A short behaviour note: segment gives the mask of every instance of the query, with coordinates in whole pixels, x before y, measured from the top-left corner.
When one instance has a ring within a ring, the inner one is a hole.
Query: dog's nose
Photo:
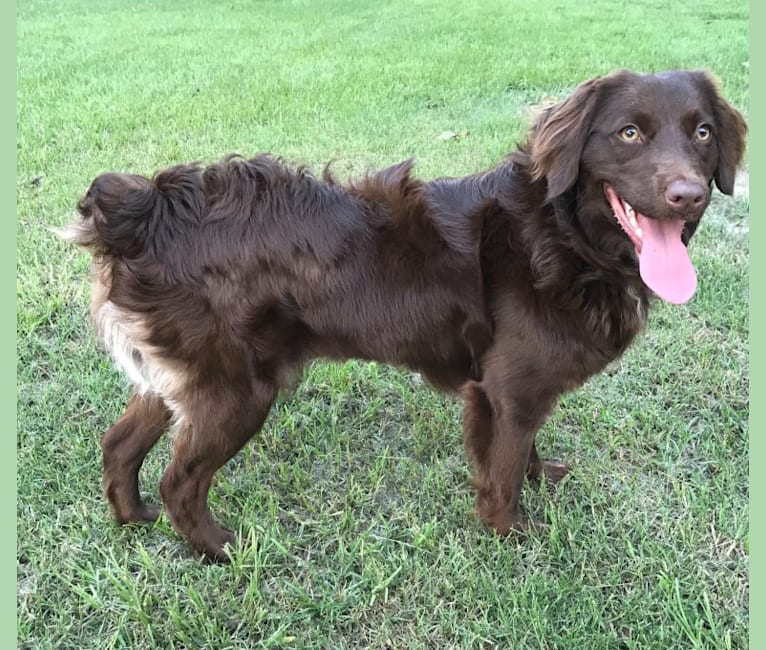
[[[685,180],[678,180],[671,183],[666,189],[665,196],[667,203],[672,210],[682,212],[687,212],[693,210],[702,204],[706,195],[706,190],[704,186],[697,182]]]

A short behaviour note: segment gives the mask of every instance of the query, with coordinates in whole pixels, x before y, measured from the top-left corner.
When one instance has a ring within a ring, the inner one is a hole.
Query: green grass
[[[748,623],[748,198],[716,198],[691,248],[701,278],[697,297],[686,307],[656,305],[647,334],[621,361],[565,400],[538,437],[542,454],[568,460],[575,470],[555,491],[527,486],[522,499],[529,514],[551,523],[550,531],[523,540],[494,538],[473,518],[468,466],[460,444],[460,404],[429,390],[415,375],[371,364],[313,365],[295,394],[279,401],[261,434],[220,472],[210,496],[214,515],[249,539],[230,566],[204,566],[162,517],[154,527],[117,527],[101,495],[99,437],[121,412],[129,388],[96,347],[87,325],[88,260],[47,231],[70,220],[75,203],[95,174],[111,169],[148,173],[172,163],[269,150],[318,169],[333,158],[336,174],[346,176],[415,155],[422,177],[471,173],[494,164],[521,139],[535,104],[567,94],[578,81],[622,66],[650,72],[674,67],[708,67],[719,76],[726,96],[746,113],[748,93],[747,4],[742,1],[595,3],[560,1],[324,2],[22,2],[18,5],[18,644],[25,648],[745,648]],[[141,477],[152,501],[171,446],[166,439],[150,454]],[[441,141],[444,130],[469,135]]]

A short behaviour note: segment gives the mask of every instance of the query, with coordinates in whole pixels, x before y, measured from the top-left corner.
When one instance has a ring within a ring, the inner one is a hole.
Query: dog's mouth
[[[681,238],[685,223],[683,219],[671,220],[660,220],[646,216],[637,211],[626,201],[619,196],[609,184],[605,183],[604,190],[617,221],[634,245],[639,262],[640,275],[645,284],[659,297],[673,304],[683,304],[693,296],[697,285],[696,273]]]

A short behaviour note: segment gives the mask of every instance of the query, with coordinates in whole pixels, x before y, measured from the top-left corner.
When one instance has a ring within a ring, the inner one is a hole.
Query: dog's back
[[[247,358],[248,372],[268,375],[279,385],[305,361],[315,357],[372,359],[422,370],[436,385],[455,389],[476,372],[476,360],[489,341],[490,330],[483,298],[479,248],[482,214],[436,211],[423,183],[410,178],[410,161],[381,171],[349,186],[320,180],[303,170],[293,170],[268,155],[247,161],[231,158],[206,168],[194,165],[175,166],[150,179],[135,175],[105,174],[97,178],[78,207],[82,217],[69,229],[69,238],[93,251],[98,260],[91,311],[103,342],[140,390],[157,393],[173,404],[179,396],[164,392],[171,383],[156,367],[170,365],[194,376],[200,359],[215,357],[214,349],[234,349],[240,361]]]

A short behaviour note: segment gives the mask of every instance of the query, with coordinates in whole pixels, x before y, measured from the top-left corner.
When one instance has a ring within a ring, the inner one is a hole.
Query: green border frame
[[[756,334],[766,329],[766,317],[761,299],[763,283],[751,280],[766,275],[766,259],[751,253],[750,262],[750,396],[750,608],[750,645],[754,648],[766,647],[766,621],[753,613],[766,611],[766,593],[763,588],[766,564],[759,548],[764,549],[763,537],[765,528],[763,519],[764,503],[758,497],[766,480],[766,476],[759,469],[759,461],[765,457],[766,441],[760,434],[766,414],[763,403],[752,397],[762,393],[766,382],[764,371],[764,337]],[[762,3],[750,2],[750,98],[748,152],[751,180],[750,211],[750,236],[751,250],[765,240],[766,227],[760,218],[752,219],[764,201],[758,183],[752,180],[763,177],[764,162],[763,151],[763,118],[766,114],[766,103],[764,99],[764,87],[761,68],[763,43],[755,26],[761,24],[766,12]]]

